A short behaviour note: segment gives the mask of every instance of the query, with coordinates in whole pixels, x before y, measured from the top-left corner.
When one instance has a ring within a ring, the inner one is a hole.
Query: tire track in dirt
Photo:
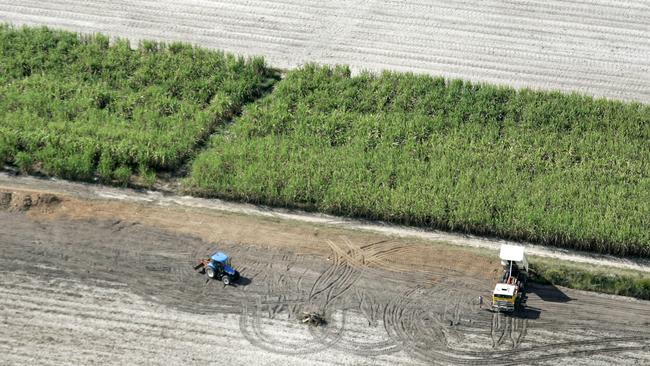
[[[244,336],[253,344],[263,349],[281,354],[292,355],[314,353],[322,351],[340,343],[345,329],[347,310],[334,311],[334,305],[345,294],[350,291],[355,282],[360,278],[360,271],[351,264],[357,261],[356,253],[353,247],[349,245],[349,251],[345,252],[340,251],[333,243],[328,242],[333,252],[331,265],[318,276],[313,283],[308,293],[304,294],[304,300],[296,302],[293,307],[287,307],[288,314],[287,318],[298,324],[297,315],[303,311],[315,311],[323,315],[328,321],[327,326],[316,329],[307,328],[313,340],[301,345],[286,345],[280,340],[267,337],[262,331],[262,304],[258,295],[254,304],[250,300],[244,304],[240,324]],[[284,306],[286,303],[281,296],[276,306]]]
[[[99,363],[108,364],[209,364],[214,362],[214,353],[219,353],[220,362],[243,362],[247,364],[257,364],[261,358],[272,364],[323,365],[339,361],[342,355],[352,364],[358,364],[362,359],[334,352],[315,358],[303,355],[298,358],[283,358],[256,348],[246,347],[248,343],[240,334],[237,319],[231,315],[207,316],[172,311],[165,307],[143,301],[137,296],[124,291],[129,288],[109,289],[69,279],[56,277],[47,279],[32,274],[2,271],[0,278],[0,364],[22,362],[55,365]],[[301,341],[292,334],[285,331],[285,335]],[[407,362],[396,358],[391,362]],[[278,324],[268,329],[278,330]],[[391,364],[389,360],[381,364]]]
[[[152,312],[146,308],[123,309],[116,305],[116,297],[123,298],[122,290],[104,290],[99,291],[65,280],[43,287],[41,282],[32,276],[4,272],[0,274],[4,285],[0,287],[0,306],[6,314],[13,314],[3,322],[4,326],[14,329],[19,326],[20,331],[30,335],[29,338],[46,336],[67,342],[65,337],[73,337],[77,334],[95,334],[99,331],[110,329],[122,339],[140,338],[143,333],[161,335],[166,339],[173,341],[172,349],[180,350],[189,345],[201,347],[210,345],[207,339],[230,335],[221,328],[207,329],[203,331],[204,337],[198,340],[194,335],[195,329],[204,325],[199,321],[173,320],[160,313]],[[84,341],[87,347],[97,350],[105,349],[109,345],[104,337],[90,337]],[[139,346],[131,345],[128,349],[146,355],[155,352],[148,346],[157,342],[155,338],[147,340],[143,338],[144,343]],[[29,337],[13,337],[13,341],[19,343],[10,349],[15,351],[21,343],[27,341]],[[64,345],[59,343],[56,347],[77,346],[73,341]],[[60,329],[57,334],[48,335],[51,329]]]
[[[650,331],[642,327],[650,311],[647,303],[570,291],[560,303],[552,288],[535,288],[529,302],[542,316],[527,312],[521,318],[492,314],[477,307],[477,295],[493,284],[478,274],[447,272],[445,259],[436,264],[412,261],[408,274],[399,258],[413,256],[401,241],[384,240],[363,244],[343,236],[322,236],[322,244],[331,250],[329,262],[316,255],[299,255],[278,247],[253,246],[229,241],[213,243],[125,221],[31,219],[24,213],[0,212],[0,240],[3,250],[1,258],[0,307],[17,315],[15,319],[0,320],[16,335],[44,332],[52,336],[44,319],[61,329],[70,345],[75,337],[90,336],[95,323],[134,339],[138,330],[150,336],[192,347],[193,328],[202,329],[204,339],[194,344],[200,348],[219,348],[219,337],[237,337],[263,354],[290,357],[313,357],[335,353],[375,360],[409,357],[410,363],[475,365],[493,363],[522,364],[563,360],[584,364],[598,360],[606,363],[643,364],[649,360]],[[208,282],[192,270],[194,261],[221,249],[232,256],[234,264],[252,282],[238,287],[226,287],[215,281]],[[123,301],[116,296],[127,290],[154,303],[166,305],[192,319],[183,325],[166,322],[164,316],[143,306],[134,311],[113,310],[111,303]],[[326,327],[311,328],[300,323],[295,315],[301,312],[324,309],[330,322]],[[77,285],[65,285],[72,280],[103,284],[104,296],[87,294]],[[88,320],[78,325],[79,335],[66,333],[65,322],[77,316]],[[29,317],[38,317],[37,328],[18,329]],[[26,355],[12,343],[17,350],[11,360],[23,360]],[[104,353],[101,344],[91,343],[91,348]],[[14,273],[25,273],[16,280],[7,281]],[[231,325],[222,333],[220,323]],[[29,336],[26,342],[39,343]],[[170,350],[183,352],[180,346]],[[492,321],[501,322],[491,328]]]
[[[441,320],[448,319],[444,312],[441,316],[427,314],[429,305],[416,300],[418,296],[424,293],[422,288],[408,289],[388,306],[384,316],[386,331],[405,349],[422,361],[439,364],[480,365],[497,362],[501,364],[526,364],[531,362],[571,357],[578,355],[592,355],[639,350],[650,347],[650,337],[644,336],[617,337],[580,341],[553,343],[547,345],[520,347],[529,331],[529,320],[495,313],[492,317],[490,335],[493,348],[499,348],[493,351],[469,351],[465,348],[454,344],[447,329],[453,328],[455,322],[462,323],[461,317],[455,314],[447,327]],[[458,310],[451,313],[458,314]]]
[[[250,297],[242,303],[243,313],[240,319],[240,328],[245,337],[254,345],[267,351],[287,355],[312,354],[332,348],[356,354],[369,356],[392,353],[405,349],[422,361],[472,365],[495,361],[501,356],[511,356],[509,364],[525,363],[543,354],[543,360],[571,357],[575,355],[591,355],[644,349],[648,337],[617,337],[588,341],[555,343],[547,346],[519,347],[525,339],[528,328],[528,320],[494,314],[491,331],[492,337],[492,347],[499,351],[469,352],[455,343],[463,340],[462,330],[456,330],[460,324],[480,324],[480,319],[469,319],[464,315],[476,310],[472,294],[463,290],[461,279],[449,278],[428,290],[420,285],[409,289],[401,296],[396,297],[402,302],[385,305],[383,320],[389,338],[375,343],[356,342],[345,335],[350,299],[356,299],[358,304],[355,310],[362,312],[365,294],[354,285],[365,275],[375,276],[380,273],[370,265],[374,266],[391,256],[399,255],[400,249],[375,246],[376,251],[368,250],[372,247],[357,248],[345,239],[341,244],[328,241],[332,253],[330,265],[314,280],[308,292],[299,293],[298,280],[288,283],[289,274],[277,274],[289,272],[292,265],[284,263],[297,260],[286,255],[271,260],[265,267],[276,267],[279,271],[267,276],[266,295],[253,293],[254,302]],[[304,309],[318,310],[334,321],[325,328],[307,328],[311,340],[291,343],[267,334],[267,320],[277,319],[282,314],[298,329],[304,330],[294,316]],[[439,310],[426,294],[432,291],[447,302]],[[447,321],[451,322],[451,327],[445,325]],[[297,290],[285,292],[293,287]],[[209,252],[213,249],[200,249]],[[372,313],[371,307],[365,306]]]
[[[330,346],[319,342],[306,340],[302,339],[298,344],[285,344],[288,342],[284,339],[280,339],[276,336],[269,336],[265,334],[261,328],[262,326],[261,322],[262,314],[260,313],[261,303],[252,306],[252,310],[246,302],[242,306],[242,313],[240,317],[240,330],[243,336],[253,345],[259,348],[276,354],[289,355],[302,355],[316,353],[326,349]]]
[[[367,253],[365,248],[356,247],[348,239],[342,239],[342,245],[328,239],[327,243],[332,251],[332,274],[319,278],[325,282],[334,283],[340,290],[332,297],[328,296],[325,301],[325,308],[350,291],[353,287],[363,276],[370,275],[368,264],[374,261],[374,253]],[[347,338],[345,340],[331,344],[334,348],[355,354],[369,356],[384,355],[397,352],[401,349],[390,339],[371,342]],[[369,324],[376,323],[378,314],[380,310],[380,304],[374,304],[373,296],[357,288],[347,301],[357,305],[352,305],[353,309],[365,314]],[[314,337],[327,341],[331,339],[330,335],[324,334],[318,329],[311,328],[311,332]],[[351,275],[337,277],[340,268]],[[312,294],[318,295],[318,291]],[[364,309],[364,303],[368,304]]]
[[[344,327],[350,313],[347,308],[363,313],[363,303],[371,301],[372,297],[354,286],[362,277],[367,269],[366,257],[362,250],[354,246],[347,240],[342,240],[343,244],[339,245],[332,241],[327,242],[332,252],[330,257],[331,263],[312,284],[302,304],[299,300],[293,309],[289,309],[288,320],[292,319],[291,314],[299,313],[303,310],[310,311],[316,311],[324,315],[328,319],[337,319],[337,323],[332,330],[332,323],[324,327],[312,327],[308,328],[311,335],[316,343],[308,346],[281,345],[282,340],[274,340],[264,336],[260,330],[263,306],[259,300],[252,307],[250,301],[246,304],[241,323],[242,330],[246,337],[254,344],[264,349],[284,354],[297,354],[319,352],[330,347],[359,355],[372,356],[395,353],[401,349],[391,340],[387,339],[373,342],[359,341],[351,337],[344,336],[351,331]],[[380,304],[371,303],[369,311],[375,315],[370,315],[370,323],[377,322],[376,316],[380,311]],[[285,303],[280,296],[279,304]]]

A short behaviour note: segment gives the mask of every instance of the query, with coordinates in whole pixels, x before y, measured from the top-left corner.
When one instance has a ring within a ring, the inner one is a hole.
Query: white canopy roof
[[[508,260],[518,262],[523,261],[524,257],[524,247],[511,245],[502,245],[500,251],[500,258],[503,260]]]
[[[502,264],[506,265],[506,261],[511,261],[516,262],[521,269],[528,271],[528,262],[525,255],[525,250],[523,246],[509,245],[501,245],[500,254],[500,259],[502,260]]]
[[[513,285],[500,283],[495,286],[494,293],[493,291],[494,295],[502,295],[513,296],[515,291],[515,286]]]

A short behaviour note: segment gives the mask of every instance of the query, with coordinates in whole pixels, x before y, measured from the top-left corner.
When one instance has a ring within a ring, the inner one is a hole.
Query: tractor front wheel
[[[222,278],[222,280],[224,284],[224,285],[228,286],[229,285],[231,281],[230,282],[230,277],[228,275],[224,275]]]
[[[213,269],[209,267],[206,268],[206,273],[209,278],[213,278],[215,277],[215,273]]]

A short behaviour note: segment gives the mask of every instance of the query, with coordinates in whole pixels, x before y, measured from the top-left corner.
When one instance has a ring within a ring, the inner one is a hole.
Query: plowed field
[[[532,286],[527,310],[514,316],[490,313],[477,304],[479,294],[487,298],[500,266],[495,259],[452,247],[295,222],[175,207],[161,207],[147,204],[83,200],[41,192],[4,190],[0,198],[0,245],[3,251],[0,260],[0,361],[10,363],[37,361],[47,364],[109,363],[210,364],[219,353],[219,360],[237,364],[408,364],[481,365],[490,363],[511,364],[647,364],[650,360],[650,303],[544,286]],[[224,287],[220,282],[208,280],[191,270],[195,260],[218,249],[228,252],[244,278],[237,286]],[[329,323],[322,327],[309,327],[296,320],[302,311],[320,311]]]
[[[650,9],[645,1],[587,1],[439,1],[410,0],[404,1],[321,1],[285,0],[281,1],[183,0],[140,1],[24,0],[20,1],[0,0],[0,21],[18,24],[46,25],[84,32],[101,32],[134,39],[180,40],[248,55],[264,55],[270,65],[287,68],[310,62],[351,65],[355,69],[412,71],[521,87],[579,91],[598,96],[650,103]]]

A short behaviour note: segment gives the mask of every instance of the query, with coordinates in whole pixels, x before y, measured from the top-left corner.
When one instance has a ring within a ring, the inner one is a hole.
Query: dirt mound
[[[11,192],[5,191],[0,193],[0,210],[17,211],[26,211],[34,209],[38,209],[40,212],[47,213],[54,211],[52,210],[62,201],[59,197],[53,194],[47,193],[43,193]]]

